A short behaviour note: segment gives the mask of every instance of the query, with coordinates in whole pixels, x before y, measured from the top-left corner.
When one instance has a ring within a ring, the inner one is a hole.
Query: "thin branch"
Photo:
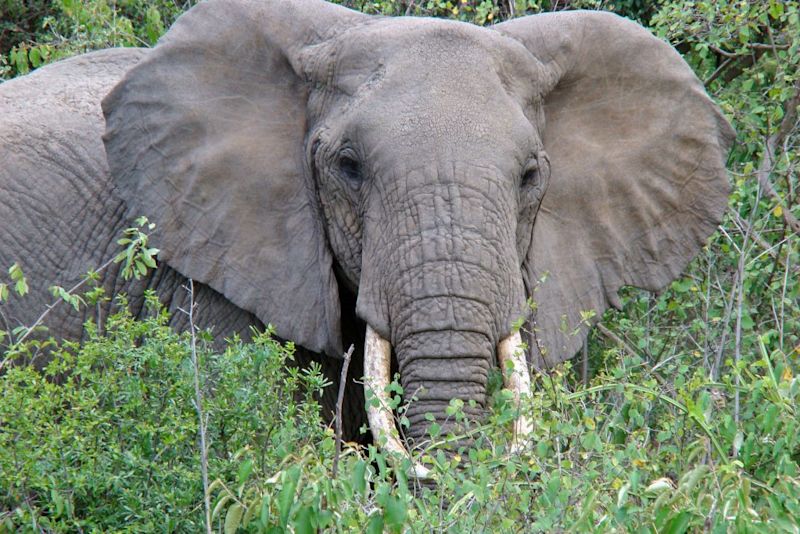
[[[201,471],[203,486],[206,530],[207,534],[212,534],[211,511],[208,476],[207,420],[203,410],[203,395],[200,383],[200,372],[197,351],[197,329],[194,320],[194,312],[195,306],[193,280],[189,277],[188,285],[184,286],[189,295],[189,304],[188,311],[181,309],[188,316],[191,348],[191,354],[194,371],[195,405],[198,417],[201,461]]]
[[[757,232],[753,229],[748,221],[742,218],[740,214],[730,207],[729,212],[742,235],[750,231],[750,238],[764,250],[758,257],[766,254],[773,258],[776,262],[785,267],[786,265],[785,261],[780,254],[780,250],[783,244],[789,240],[784,231],[780,241],[773,245],[768,242]],[[794,271],[800,270],[800,267],[795,267]]]
[[[782,49],[789,49],[791,45],[785,44],[775,44],[753,43],[745,45],[748,49],[755,51],[760,51]],[[743,57],[749,54],[745,53],[741,53],[729,52],[718,47],[710,43],[709,48],[716,53],[727,58],[731,58],[734,59]]]
[[[26,327],[25,333],[11,345],[11,348],[18,347],[25,341],[37,326],[38,328],[53,309],[57,307],[60,303],[64,301],[64,297],[58,297],[55,301],[48,305],[44,311],[39,316],[29,327]],[[91,277],[86,275],[65,293],[71,295],[89,281]],[[113,258],[107,261],[95,271],[96,275],[102,272],[115,261]],[[9,350],[5,358],[0,363],[0,372],[10,359],[13,351]]]
[[[584,338],[583,342],[582,353],[582,369],[581,371],[583,387],[587,387],[589,382],[588,375],[588,338]]]
[[[748,251],[748,246],[751,235],[753,218],[755,217],[756,210],[752,210],[750,215],[751,219],[744,234],[737,269],[737,283],[734,287],[736,290],[736,304],[737,308],[734,335],[734,368],[738,367],[738,364],[741,359],[741,349],[742,339],[741,335],[743,310],[743,294],[746,258]],[[734,396],[734,421],[738,427],[740,417],[740,390],[738,386],[740,385],[740,374],[737,369],[735,376],[735,382],[736,388]],[[761,187],[757,187],[754,205],[757,206],[761,198]]]
[[[712,44],[709,44],[709,48],[713,51],[719,55],[723,56],[730,59],[736,59],[742,56],[742,54],[732,53],[733,52],[728,52]]]
[[[791,212],[790,207],[780,196],[772,184],[769,178],[776,161],[776,150],[783,146],[784,142],[795,127],[800,99],[800,78],[794,83],[794,95],[785,103],[784,115],[778,130],[767,138],[761,162],[756,172],[756,178],[763,189],[782,209],[782,215],[788,226],[796,233],[800,233],[800,222]]]
[[[348,350],[344,355],[344,361],[342,367],[337,398],[335,418],[335,454],[333,462],[332,473],[333,478],[336,478],[338,473],[338,465],[341,453],[342,431],[342,416],[343,402],[345,390],[347,375],[351,359],[355,346],[351,344]]]
[[[791,260],[790,254],[787,252],[786,268],[784,274],[780,305],[780,320],[778,324],[780,333],[779,337],[781,350],[785,350],[784,347],[784,315],[786,298],[786,294],[788,282],[789,264]]]
[[[730,66],[735,62],[737,58],[731,57],[727,57],[711,75],[708,79],[704,81],[704,85],[707,87],[717,78]]]
[[[752,43],[747,45],[750,49],[757,50],[773,50],[771,51],[780,50],[785,50],[790,48],[790,44],[776,44],[756,43]],[[771,32],[771,31],[768,25],[767,29]]]
[[[719,377],[719,373],[722,361],[725,345],[727,341],[728,326],[732,312],[739,276],[738,270],[734,274],[734,278],[729,297],[726,304],[725,311],[721,325],[721,335],[714,363],[712,367],[712,379],[716,381]],[[717,286],[720,293],[725,293],[722,287],[718,282]]]
[[[597,323],[596,327],[603,335],[611,340],[617,344],[623,349],[631,355],[639,358],[643,361],[646,361],[644,357],[643,357],[624,340],[601,323]]]

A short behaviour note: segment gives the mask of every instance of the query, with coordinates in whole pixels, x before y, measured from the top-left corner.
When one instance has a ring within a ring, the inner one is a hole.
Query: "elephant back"
[[[96,51],[47,65],[28,75],[13,79],[0,85],[0,138],[3,148],[16,144],[14,139],[7,137],[14,126],[21,127],[20,133],[31,132],[36,126],[51,132],[59,127],[81,126],[84,134],[95,133],[86,128],[91,124],[101,133],[103,126],[100,102],[126,71],[138,62],[146,54],[146,49],[127,48]],[[98,143],[100,136],[95,136]]]
[[[13,263],[19,263],[28,279],[32,294],[20,299],[13,297],[2,309],[10,329],[20,325],[30,325],[52,300],[47,288],[54,284],[69,287],[89,270],[98,267],[114,245],[115,227],[120,225],[121,202],[113,195],[102,140],[104,125],[100,102],[124,73],[144,56],[147,51],[140,49],[115,49],[95,52],[51,64],[0,85],[0,268],[4,271]],[[83,317],[56,318],[53,332],[69,337],[80,336]]]

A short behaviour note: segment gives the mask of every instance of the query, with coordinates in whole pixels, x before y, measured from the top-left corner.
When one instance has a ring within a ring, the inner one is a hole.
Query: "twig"
[[[194,310],[195,306],[193,280],[189,277],[186,288],[190,299],[188,311],[178,308],[188,316],[191,348],[191,354],[194,371],[195,405],[198,417],[201,460],[201,470],[204,493],[204,501],[206,530],[207,534],[212,534],[211,513],[211,507],[209,491],[208,473],[207,421],[203,411],[203,397],[200,382],[200,372],[197,351],[196,335],[197,329],[194,320]]]
[[[719,372],[725,345],[727,341],[728,326],[732,312],[738,280],[739,272],[734,272],[734,278],[729,297],[726,304],[724,316],[720,329],[722,333],[720,339],[714,363],[712,367],[712,379],[716,381],[719,377]],[[721,294],[724,293],[724,290],[718,281],[717,286]]]
[[[746,46],[754,50],[772,50],[773,52],[776,50],[785,50],[790,48],[790,44],[776,44],[756,43],[752,43]],[[767,30],[771,33],[771,30],[769,26],[767,26]]]
[[[794,94],[786,103],[783,117],[777,131],[768,137],[765,143],[763,156],[760,165],[756,172],[756,178],[763,189],[782,209],[782,216],[793,232],[800,233],[800,222],[791,212],[791,207],[780,196],[773,186],[769,179],[775,163],[775,155],[777,148],[782,146],[784,142],[795,126],[797,119],[797,110],[800,105],[800,78],[794,83]]]
[[[347,376],[349,366],[354,349],[354,345],[351,344],[348,350],[344,355],[344,360],[340,376],[340,380],[337,398],[335,418],[335,454],[333,462],[332,472],[333,478],[336,478],[338,473],[338,464],[341,452],[342,432],[342,416],[343,402]]]
[[[711,281],[712,263],[711,259],[707,257],[706,260],[706,273],[705,277],[706,281],[706,286],[705,299],[703,309],[703,323],[705,327],[705,334],[703,337],[703,351],[704,367],[710,376],[709,343],[710,334],[709,329],[709,318],[708,314],[710,306],[711,296]]]
[[[735,325],[734,368],[736,368],[741,358],[741,326],[743,310],[743,293],[745,270],[745,264],[752,227],[752,220],[755,216],[756,210],[751,211],[751,220],[748,225],[743,238],[737,269],[737,283],[734,287],[736,290],[736,298],[737,312]],[[740,409],[740,394],[739,390],[740,374],[737,369],[735,373],[735,383],[737,387],[734,396],[734,420],[737,426],[739,425]],[[756,207],[761,199],[761,186],[756,189],[756,198],[754,204]],[[764,160],[768,157],[765,155]]]
[[[710,43],[709,47],[711,50],[720,55],[730,59],[735,59],[739,58],[743,54],[738,54],[726,51]]]
[[[601,323],[597,323],[596,328],[605,336],[616,343],[627,352],[632,356],[639,357],[643,361],[647,361],[642,356],[625,341]]]
[[[748,49],[756,51],[783,49],[789,49],[791,45],[785,44],[775,44],[755,43],[751,43],[746,45]],[[745,53],[738,53],[726,51],[714,45],[709,45],[709,48],[716,53],[727,58],[735,59],[748,55]]]
[[[582,376],[582,382],[585,388],[588,386],[588,338],[584,338],[583,342],[582,353],[582,368],[581,372]]]
[[[11,345],[12,348],[20,346],[29,336],[44,320],[54,308],[64,301],[63,296],[58,298],[46,307],[46,308],[32,324],[30,327],[26,327],[25,333]],[[87,275],[67,291],[66,294],[71,295],[89,281],[91,278]],[[114,262],[113,258],[107,261],[94,272],[99,274],[104,271],[110,264]],[[13,351],[9,350],[7,355],[0,363],[0,372],[10,359]]]
[[[750,231],[752,240],[759,245],[763,249],[765,254],[767,254],[782,265],[785,266],[785,262],[776,249],[787,239],[784,236],[778,244],[773,245],[766,241],[759,233],[752,231],[750,223],[741,217],[739,213],[731,208],[729,210],[733,218],[736,225],[740,227],[742,234]]]
[[[737,58],[733,57],[727,57],[711,75],[708,79],[703,82],[706,87],[724,72]]]

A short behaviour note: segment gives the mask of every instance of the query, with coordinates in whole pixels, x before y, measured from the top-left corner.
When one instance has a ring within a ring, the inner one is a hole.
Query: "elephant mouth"
[[[411,459],[410,455],[400,438],[398,430],[395,424],[387,388],[390,384],[391,344],[367,324],[364,351],[364,386],[378,402],[368,402],[367,411],[369,425],[374,438],[378,444],[391,454]],[[497,350],[498,360],[502,371],[504,387],[512,392],[517,406],[523,396],[531,395],[531,381],[519,332],[515,332],[498,343]],[[519,415],[513,423],[513,445],[512,452],[522,448],[526,437],[532,430],[531,422],[523,415]],[[419,478],[431,478],[430,470],[418,462],[412,462],[414,475]]]

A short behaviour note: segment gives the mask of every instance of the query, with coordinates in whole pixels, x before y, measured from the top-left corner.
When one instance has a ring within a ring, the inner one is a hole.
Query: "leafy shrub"
[[[107,331],[101,338],[89,323],[89,341],[80,346],[70,343],[52,349],[52,361],[41,371],[32,366],[11,366],[0,379],[0,509],[0,530],[65,531],[112,531],[124,527],[132,531],[199,531],[203,525],[202,513],[196,513],[204,495],[199,466],[198,427],[189,335],[177,335],[166,326],[167,316],[152,293],[146,299],[152,315],[144,321],[136,321],[125,310],[107,319]],[[294,347],[274,342],[266,333],[245,346],[234,339],[226,352],[199,351],[206,394],[204,406],[210,444],[209,472],[222,481],[235,480],[244,459],[266,472],[307,443],[321,439],[324,431],[318,416],[318,406],[309,395],[321,385],[320,373],[287,368]]]
[[[117,46],[152,46],[179,15],[197,2],[195,0],[128,0],[121,2],[66,0],[57,0],[53,2],[31,2],[20,0],[0,0],[0,79],[23,74],[46,63],[88,51]]]

